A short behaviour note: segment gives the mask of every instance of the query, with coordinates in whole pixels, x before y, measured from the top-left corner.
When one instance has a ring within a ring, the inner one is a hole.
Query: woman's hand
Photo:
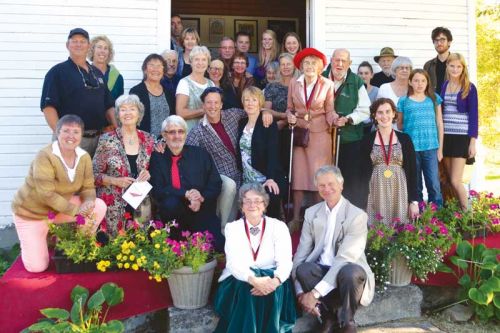
[[[139,174],[139,175],[136,180],[140,182],[141,181],[148,181],[151,177],[149,171],[144,169]]]
[[[441,161],[443,158],[443,151],[441,147],[439,148],[438,149],[437,154],[438,162],[442,162]]]
[[[330,112],[326,114],[326,120],[329,125],[332,126],[334,125],[336,121],[339,117],[337,113],[335,112]]]
[[[408,209],[408,213],[410,220],[414,220],[418,217],[420,212],[419,211],[418,203],[414,202],[413,202],[409,204]]]
[[[164,139],[159,140],[154,146],[155,151],[162,154],[164,153],[166,147],[166,143]]]
[[[93,213],[95,207],[95,203],[92,199],[92,201],[86,201],[81,204],[77,213],[77,215],[80,215],[87,218],[90,218]]]
[[[471,138],[468,150],[468,157],[471,158],[475,157],[476,153],[476,151],[475,138]]]
[[[263,110],[262,113],[262,119],[264,127],[267,128],[273,123],[273,117],[271,112],[266,110]]]
[[[251,291],[251,294],[257,296],[262,296],[267,295],[273,292],[277,287],[276,282],[271,280],[275,280],[267,276],[263,277],[253,277],[253,276],[249,278],[248,282],[254,287]]]
[[[122,188],[125,188],[131,185],[135,180],[134,178],[128,177],[114,177],[112,181],[112,185]]]
[[[201,194],[197,189],[192,189],[187,191],[186,192],[185,196],[188,200],[193,201],[200,201],[201,203],[204,202],[204,198]]]
[[[276,195],[280,194],[279,193],[279,187],[276,182],[272,179],[267,179],[263,184],[264,188],[265,188],[269,189],[270,192]]]
[[[286,112],[287,116],[288,124],[292,126],[295,126],[297,122],[297,117],[290,111],[288,111]]]

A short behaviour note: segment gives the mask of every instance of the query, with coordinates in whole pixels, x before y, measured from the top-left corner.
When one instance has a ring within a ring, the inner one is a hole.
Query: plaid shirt
[[[206,149],[212,157],[219,173],[228,177],[234,180],[239,188],[242,176],[236,158],[230,150],[226,147],[209,122],[205,115],[196,127],[192,128],[187,137],[186,141],[186,145],[190,145],[202,147]],[[247,116],[244,110],[236,108],[226,109],[221,111],[221,121],[234,147],[235,151],[238,151],[239,143],[237,142],[238,138],[238,129],[239,121]]]

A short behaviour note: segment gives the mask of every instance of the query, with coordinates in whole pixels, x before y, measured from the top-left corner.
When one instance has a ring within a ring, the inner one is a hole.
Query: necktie
[[[171,180],[173,188],[178,189],[182,188],[181,187],[180,177],[178,165],[178,160],[179,160],[181,156],[172,156],[171,178]]]
[[[250,227],[250,233],[254,236],[255,236],[259,233],[260,229],[259,227]]]

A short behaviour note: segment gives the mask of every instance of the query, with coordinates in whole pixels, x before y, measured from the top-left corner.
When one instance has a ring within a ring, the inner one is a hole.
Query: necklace
[[[384,161],[387,167],[383,174],[385,178],[389,178],[391,177],[393,173],[389,168],[389,167],[391,156],[392,149],[393,135],[394,130],[391,130],[390,136],[389,143],[388,151],[386,153],[385,146],[381,133],[379,132],[381,131],[377,131],[378,133],[380,144],[384,159]]]

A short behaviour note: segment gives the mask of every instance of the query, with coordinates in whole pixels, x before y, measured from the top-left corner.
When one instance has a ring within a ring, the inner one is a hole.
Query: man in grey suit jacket
[[[313,206],[306,210],[304,223],[298,248],[293,260],[292,276],[294,280],[298,301],[303,310],[321,318],[322,322],[321,332],[333,332],[335,328],[340,328],[340,332],[356,332],[356,326],[353,318],[359,304],[366,306],[372,301],[374,294],[375,282],[373,273],[367,263],[364,252],[367,238],[367,216],[365,212],[353,205],[342,196],[343,180],[340,170],[334,166],[323,166],[315,172],[315,183],[321,197],[325,200]]]

